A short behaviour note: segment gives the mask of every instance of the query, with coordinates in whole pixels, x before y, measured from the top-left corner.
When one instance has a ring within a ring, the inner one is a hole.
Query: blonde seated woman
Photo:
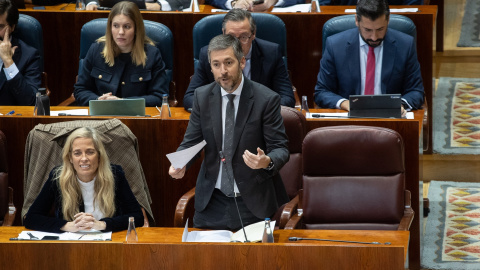
[[[83,65],[78,74],[78,79],[74,87],[74,96],[78,106],[89,106],[89,100],[113,100],[125,98],[143,98],[147,107],[160,106],[164,94],[169,94],[169,82],[165,71],[166,67],[160,51],[146,34],[143,18],[136,4],[132,2],[123,1],[114,5],[108,17],[105,35],[92,44],[83,61]]]
[[[24,220],[25,227],[34,230],[57,233],[66,232],[74,232],[92,229],[102,231],[119,231],[128,229],[128,220],[130,216],[135,217],[135,226],[143,226],[144,219],[141,208],[127,182],[123,169],[118,165],[111,164],[97,132],[91,128],[84,127],[76,130],[68,136],[62,154],[63,164],[53,169],[50,173],[49,177],[38,196],[30,208]],[[54,211],[54,218],[49,215],[53,205]]]

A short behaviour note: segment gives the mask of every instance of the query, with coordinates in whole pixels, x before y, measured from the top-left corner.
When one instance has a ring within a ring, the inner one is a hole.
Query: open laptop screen
[[[376,118],[401,118],[401,94],[384,94],[382,95],[351,95],[349,98],[350,105],[350,109],[349,116],[362,118],[363,117],[367,118],[371,117]]]
[[[99,116],[145,116],[145,99],[141,98],[139,99],[130,99],[108,100],[89,100],[89,114]]]

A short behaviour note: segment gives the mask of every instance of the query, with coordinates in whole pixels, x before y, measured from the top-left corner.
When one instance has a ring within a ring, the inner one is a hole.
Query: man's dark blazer
[[[235,124],[233,147],[234,151],[232,163],[234,177],[242,197],[249,210],[258,218],[271,217],[280,206],[289,201],[282,179],[278,172],[289,159],[288,140],[286,135],[280,110],[280,97],[274,92],[262,85],[244,78],[244,85],[241,94]],[[195,211],[203,211],[209,202],[215,187],[220,167],[220,158],[219,153],[222,149],[223,134],[222,127],[222,99],[220,87],[216,82],[199,88],[195,91],[193,108],[189,123],[183,140],[177,151],[190,147],[204,140],[207,144],[204,149],[204,159],[197,179],[195,199]],[[262,148],[275,164],[271,172],[264,169],[255,170],[248,167],[242,157],[244,151],[248,150],[253,153],[257,154],[257,147]]]
[[[226,4],[227,0],[205,0],[205,4],[208,5],[215,6],[213,7],[218,8],[226,10],[228,9],[225,4]],[[301,4],[305,3],[305,0],[285,0],[285,2],[280,6],[277,7],[283,7],[292,6],[297,4]]]
[[[130,61],[123,61],[117,56],[112,67],[107,64],[101,53],[105,43],[94,43],[90,48],[84,60],[83,67],[79,72],[77,83],[75,85],[74,95],[78,106],[88,106],[90,100],[95,100],[105,93],[111,92],[115,97],[121,84],[121,97],[128,98],[144,98],[146,106],[160,106],[162,101],[163,94],[168,94],[168,88],[169,84],[165,70],[165,66],[158,48],[151,45],[145,45],[145,50],[147,58],[145,68],[142,65],[136,66]]]
[[[357,5],[358,0],[319,0],[319,5]],[[423,0],[388,0],[389,5],[423,5]]]
[[[19,71],[17,75],[11,80],[7,81],[3,66],[0,71],[0,105],[16,105],[27,106],[35,104],[35,96],[41,84],[40,57],[38,51],[34,48],[29,46],[22,41],[12,36],[11,43],[12,47],[17,46],[17,47],[12,58]]]
[[[251,80],[259,83],[271,89],[279,94],[281,98],[281,105],[291,107],[295,107],[295,99],[293,93],[292,87],[278,44],[255,38],[252,44],[251,67]],[[204,46],[201,50],[199,57],[199,62],[197,66],[188,88],[184,96],[183,102],[185,109],[192,108],[193,102],[193,96],[196,89],[207,84],[214,82],[214,78],[208,59],[208,46]]]
[[[361,95],[360,54],[360,45],[358,28],[353,28],[327,38],[325,50],[320,63],[320,70],[317,77],[317,82],[315,87],[314,98],[317,105],[323,108],[336,108],[336,104],[340,99],[344,98],[348,99],[350,95]],[[403,99],[405,99],[413,109],[417,109],[421,107],[424,101],[424,90],[419,63],[417,57],[415,45],[413,37],[395,30],[389,28],[383,42],[383,57],[381,81],[381,86],[382,94],[401,94]]]

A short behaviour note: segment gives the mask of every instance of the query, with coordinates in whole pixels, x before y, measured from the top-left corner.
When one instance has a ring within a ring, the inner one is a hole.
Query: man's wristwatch
[[[264,169],[269,171],[273,169],[274,168],[274,164],[273,160],[271,160],[268,166],[269,167],[267,167]]]

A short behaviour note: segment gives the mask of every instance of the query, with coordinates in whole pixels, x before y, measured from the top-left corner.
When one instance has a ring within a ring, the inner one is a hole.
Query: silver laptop
[[[400,94],[383,94],[381,95],[350,95],[349,100],[350,104],[350,108],[349,117],[356,118],[401,118],[401,107],[402,103]]]
[[[145,116],[145,99],[140,98],[138,99],[130,99],[108,100],[89,100],[89,114],[93,116]]]

